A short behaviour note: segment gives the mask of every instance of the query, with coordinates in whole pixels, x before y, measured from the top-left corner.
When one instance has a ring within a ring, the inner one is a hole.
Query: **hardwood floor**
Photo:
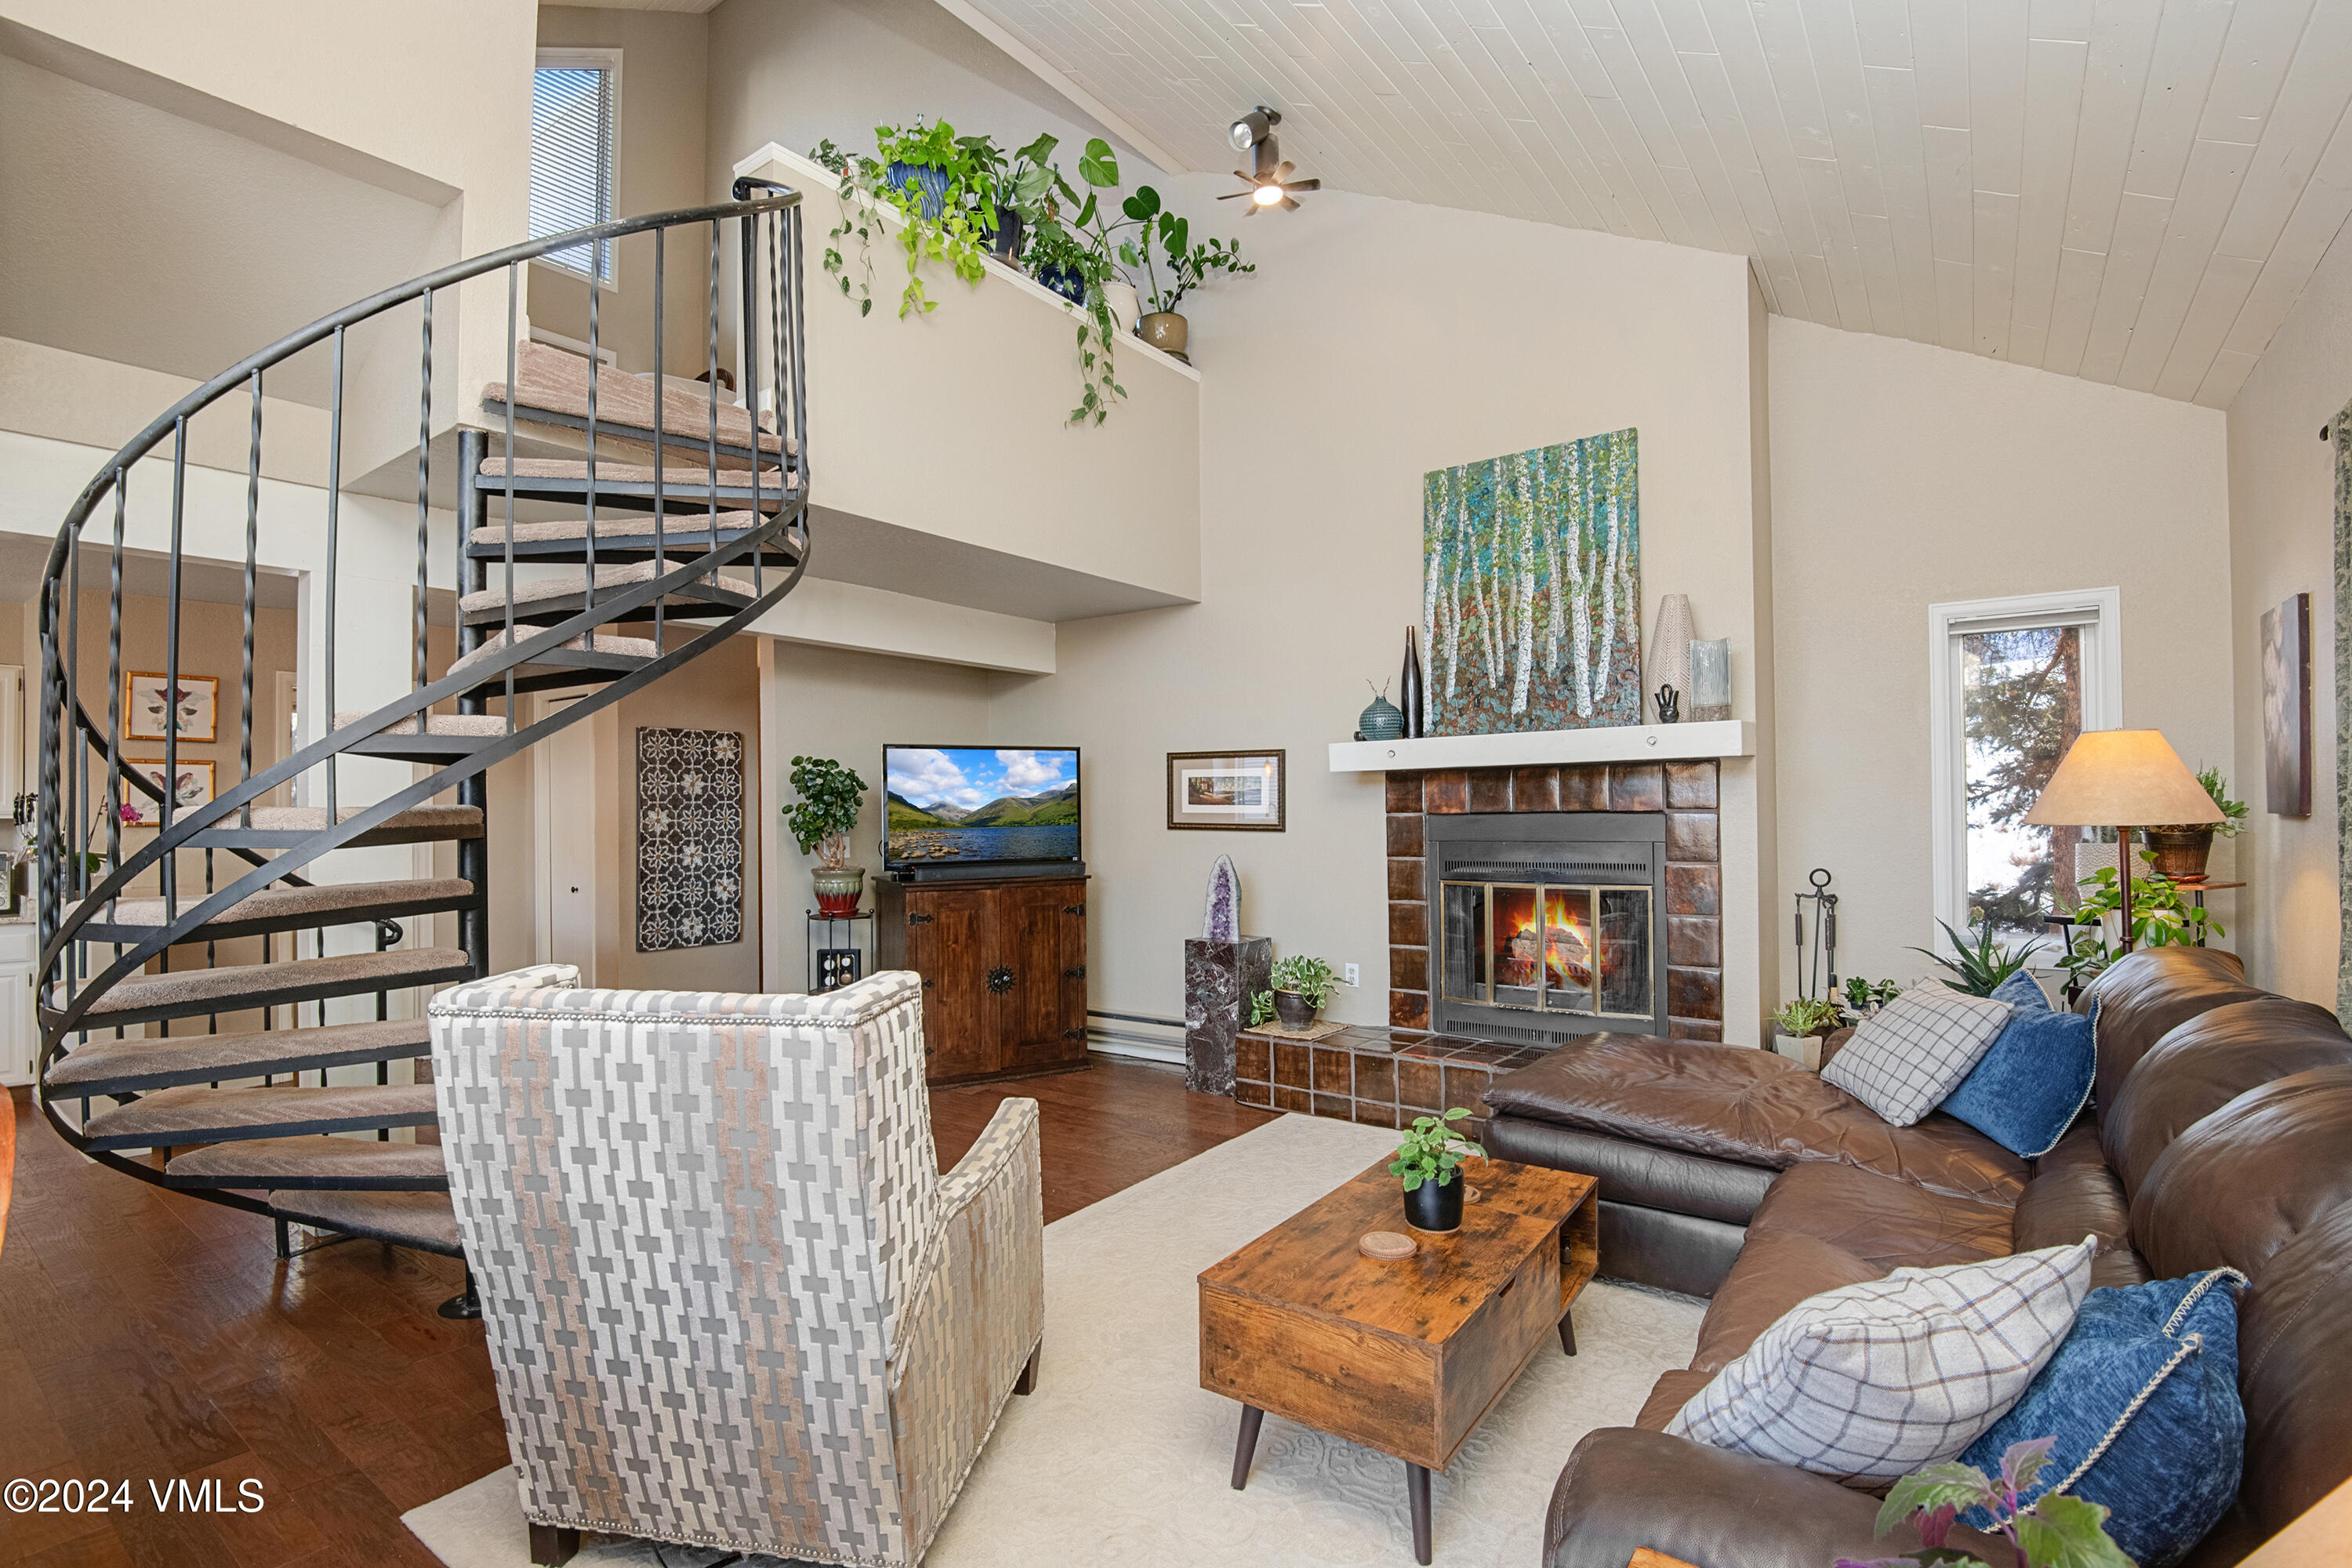
[[[508,1454],[479,1325],[444,1321],[433,1309],[461,1286],[457,1263],[354,1240],[279,1264],[268,1221],[164,1192],[91,1163],[61,1143],[20,1089],[10,1095],[19,1137],[13,1205],[0,1258],[0,1484],[16,1478],[129,1481],[132,1511],[103,1514],[0,1513],[0,1563],[82,1568],[314,1568],[436,1563],[399,1521],[400,1514],[505,1465]],[[1009,1094],[1040,1101],[1045,1218],[1050,1222],[1273,1118],[1224,1099],[1187,1093],[1176,1069],[1108,1060],[1086,1072],[935,1091],[932,1115],[941,1164],[951,1166]],[[147,1488],[219,1479],[223,1508],[236,1509],[241,1481],[260,1480],[266,1505],[257,1512],[158,1512]]]

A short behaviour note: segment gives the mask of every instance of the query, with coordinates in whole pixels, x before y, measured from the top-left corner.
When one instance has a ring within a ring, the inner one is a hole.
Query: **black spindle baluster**
[[[181,627],[186,420],[184,415],[175,421],[167,579],[167,640],[163,722],[165,762],[160,815],[161,833],[168,837],[175,816],[178,743],[181,726],[178,716]],[[176,921],[176,851],[163,856],[160,868],[163,885],[165,925]]]
[[[121,742],[122,671],[121,668],[122,571],[126,520],[122,469],[114,470],[115,507],[110,563],[110,590],[107,801],[109,865],[113,868],[121,865],[121,829],[122,802]],[[114,919],[120,900],[110,900],[109,920]]]
[[[419,690],[427,683],[427,626],[430,458],[433,356],[433,298],[429,289],[422,295],[422,321],[415,548],[416,552],[414,613],[413,689]],[[426,720],[421,711],[417,720],[421,730]]]
[[[655,541],[655,576],[658,579],[666,573],[664,480],[667,468],[667,447],[664,437],[664,418],[667,396],[667,366],[664,343],[664,328],[666,313],[665,272],[666,228],[654,230],[654,378],[655,382],[654,423],[653,514]],[[656,596],[654,603],[654,642],[657,658],[666,651],[665,595]]]
[[[761,381],[758,322],[759,289],[756,282],[758,225],[755,215],[746,214],[737,218],[740,260],[739,395],[750,421],[751,521],[754,531],[765,521],[761,496],[761,449],[759,436],[759,395]],[[720,576],[715,570],[712,578],[714,589],[719,585]]]
[[[258,504],[263,410],[262,372],[257,368],[251,378],[247,501],[243,577],[239,747],[240,783],[252,776]],[[240,826],[251,827],[253,807],[249,800],[239,809]]]
[[[719,260],[721,242],[721,220],[712,219],[709,252],[708,315],[708,353],[709,428],[707,440],[709,498],[709,539],[704,563],[709,563],[717,548],[719,514],[718,432],[719,309]],[[712,580],[715,586],[715,566]]]
[[[585,505],[585,570],[583,609],[593,609],[595,600],[596,551],[597,426],[600,361],[599,353],[601,289],[593,277],[589,280],[588,323],[587,452]],[[597,642],[595,627],[592,625],[583,635],[583,647],[593,651]]]
[[[338,325],[333,333],[333,359],[327,504],[326,584],[324,616],[322,734],[330,732],[336,723],[336,638],[339,563],[339,511],[344,384],[345,327]],[[331,752],[326,758],[326,823],[331,829],[339,820],[337,798],[337,758]]]
[[[516,483],[515,421],[518,312],[517,265],[508,267],[507,395],[504,400],[505,474],[505,644],[510,652],[515,641],[515,521],[514,508]],[[506,732],[511,734],[517,730],[515,667],[509,663],[504,675],[504,693]]]
[[[87,780],[89,748],[78,723],[81,691],[78,677],[80,544],[78,537],[71,541],[67,570],[66,690],[78,721],[68,724],[71,816],[79,842],[70,871],[80,896],[86,899],[90,887],[88,855],[94,826],[89,817]],[[82,950],[78,943],[74,951],[79,955]]]

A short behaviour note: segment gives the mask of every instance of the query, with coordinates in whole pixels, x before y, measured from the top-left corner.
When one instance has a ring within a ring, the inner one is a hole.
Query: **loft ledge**
[[[1731,758],[1755,755],[1754,722],[1746,719],[1700,722],[1340,742],[1329,744],[1329,768],[1332,773],[1405,771],[1437,769]]]

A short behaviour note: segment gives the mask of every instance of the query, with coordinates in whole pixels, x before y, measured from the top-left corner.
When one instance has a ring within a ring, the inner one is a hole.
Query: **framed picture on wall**
[[[210,743],[216,739],[216,678],[182,674],[177,681],[176,702],[166,699],[166,677],[161,673],[131,671],[124,674],[123,734],[126,739],[160,741],[166,738],[166,715],[176,709],[175,729],[181,741]]]
[[[2310,594],[2295,594],[2261,616],[2262,685],[2267,809],[2273,814],[2294,818],[2311,815],[2310,709],[2311,705],[2310,631]]]
[[[173,795],[175,812],[208,802],[215,795],[215,764],[212,761],[182,758],[177,764],[178,784]],[[165,760],[161,757],[123,757],[125,767],[135,771],[161,789],[165,782]],[[161,822],[161,804],[135,789],[125,788],[125,805],[138,810],[141,821],[151,826]]]
[[[1283,831],[1286,825],[1286,752],[1280,750],[1244,752],[1187,752],[1168,754],[1167,794],[1169,828]]]

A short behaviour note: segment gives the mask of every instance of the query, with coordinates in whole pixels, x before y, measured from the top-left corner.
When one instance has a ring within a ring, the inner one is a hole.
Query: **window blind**
[[[614,216],[614,72],[587,66],[550,66],[535,69],[530,186],[530,235],[536,238],[607,221]],[[612,241],[574,246],[548,255],[545,260],[608,283],[612,279]]]

